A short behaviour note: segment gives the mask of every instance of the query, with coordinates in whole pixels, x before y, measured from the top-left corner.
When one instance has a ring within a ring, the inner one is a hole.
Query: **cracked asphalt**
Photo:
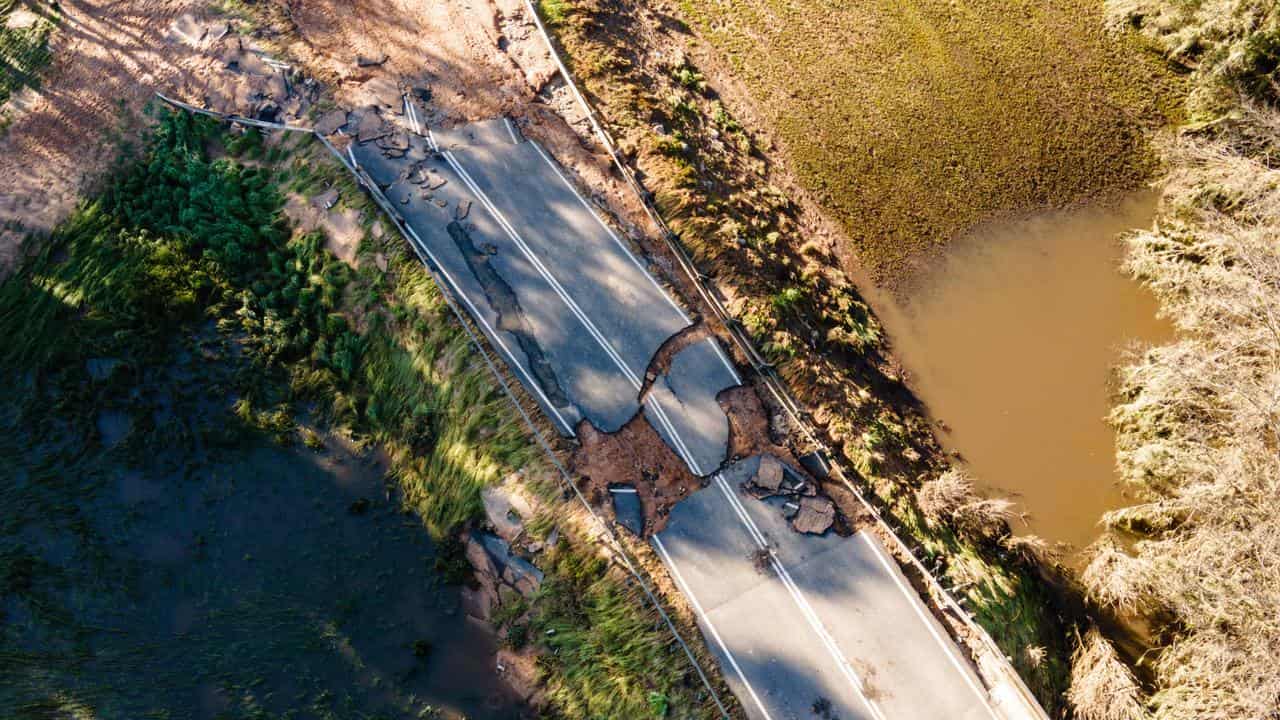
[[[697,613],[701,629],[748,716],[763,720],[798,718],[974,720],[999,717],[974,672],[877,540],[866,532],[843,538],[829,531],[822,536],[793,532],[783,512],[784,499],[757,500],[739,489],[754,473],[758,457],[725,466],[729,426],[716,395],[742,381],[714,337],[683,348],[640,398],[651,359],[665,341],[691,325],[690,317],[649,273],[644,264],[570,183],[561,167],[535,141],[524,138],[505,117],[450,129],[409,134],[407,147],[379,140],[352,144],[351,156],[384,191],[440,274],[562,434],[570,438],[582,420],[613,433],[640,412],[706,487],[675,506],[667,526],[650,540]]]

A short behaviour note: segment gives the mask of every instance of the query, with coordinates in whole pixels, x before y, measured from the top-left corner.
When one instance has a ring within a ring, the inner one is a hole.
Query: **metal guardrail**
[[[687,657],[723,718],[730,718],[729,712],[694,653],[622,544],[616,528],[597,513],[573,481],[570,474],[525,409],[512,388],[495,364],[454,296],[458,291],[436,272],[436,264],[429,260],[427,248],[420,246],[421,239],[407,224],[374,181],[364,171],[350,152],[344,154],[326,137],[313,129],[245,118],[235,115],[221,113],[185,103],[156,92],[156,96],[166,103],[183,110],[225,121],[269,129],[309,133],[318,139],[352,175],[360,186],[367,192],[408,243],[438,288],[453,314],[467,334],[470,342],[517,411],[544,453],[556,468],[562,485],[571,490],[607,539],[606,548],[639,586]]]
[[[663,219],[627,164],[623,162],[616,150],[616,144],[598,121],[597,114],[579,89],[559,54],[532,0],[524,0],[526,11],[533,20],[550,54],[574,97],[583,108],[594,133],[625,181],[636,194],[647,216],[661,232],[664,243],[703,300],[713,311],[774,398],[786,411],[808,440],[817,447],[833,474],[859,501],[892,540],[896,548],[926,580],[936,600],[953,613],[1001,662],[1002,667],[1019,694],[1041,720],[1050,719],[992,637],[955,599],[919,558],[882,514],[851,481],[835,455],[804,418],[805,412],[778,376],[773,366],[756,348],[739,323],[705,284],[704,275],[696,267],[674,233]]]

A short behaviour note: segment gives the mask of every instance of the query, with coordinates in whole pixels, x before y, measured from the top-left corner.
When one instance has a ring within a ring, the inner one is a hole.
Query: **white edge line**
[[[506,116],[503,116],[503,121],[510,135],[513,145],[520,145],[519,141],[517,138],[511,122]]]
[[[418,235],[416,231],[407,222],[403,225],[409,232],[445,278],[463,300],[477,320],[501,349],[512,365],[516,367],[542,399],[561,424],[573,436],[573,429],[547,397],[539,385],[529,375],[523,366],[519,363],[501,338],[494,330],[465,293]]]
[[[773,720],[768,712],[718,632],[687,584],[658,536],[653,534],[652,540],[673,576],[677,584],[689,601],[721,649],[758,708],[766,720]]]
[[[907,596],[909,603],[923,623],[965,680],[967,685],[973,690],[993,718],[999,717],[988,701],[987,695],[977,687],[971,673],[971,669],[962,663],[953,650],[939,635],[937,628],[923,612],[918,596],[905,587],[899,573],[890,565],[888,560],[874,541],[863,531],[863,538],[877,558],[891,576],[899,589]]]
[[[569,181],[536,141],[529,140],[538,153],[596,221],[623,251],[632,262],[676,311],[687,324],[692,321],[685,312],[646,269],[642,265],[639,260],[614,232],[612,228],[602,219]]]
[[[652,407],[659,423],[666,427],[671,436],[672,441],[676,446],[676,450],[694,474],[698,477],[704,477],[700,467],[695,461],[692,454],[662,407],[657,398],[650,394],[647,404]]]
[[[502,213],[492,202],[451,152],[442,153],[451,166],[476,197],[517,245],[529,261],[579,319],[587,330],[638,391],[642,386],[637,374],[622,360],[621,356],[580,306],[569,296],[568,291],[564,288],[523,239]]]
[[[741,379],[737,373],[714,337],[708,337],[707,339],[726,368],[734,379],[737,386],[742,384]]]

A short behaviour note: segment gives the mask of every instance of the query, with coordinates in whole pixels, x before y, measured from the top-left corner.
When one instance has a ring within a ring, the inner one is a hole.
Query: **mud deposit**
[[[495,672],[495,640],[460,611],[458,587],[443,583],[438,554],[416,516],[405,515],[383,484],[384,465],[376,455],[329,436],[322,447],[283,446],[258,430],[236,429],[237,419],[208,391],[185,398],[177,389],[213,381],[189,367],[160,375],[148,372],[135,383],[109,380],[93,389],[106,406],[131,397],[132,430],[59,416],[34,419],[51,432],[41,442],[10,423],[16,416],[0,404],[4,481],[0,565],[0,716],[126,718],[346,717],[519,718],[522,712]],[[153,423],[182,427],[166,450],[156,451]],[[232,432],[214,447],[206,444],[220,426]],[[192,413],[191,399],[208,411]]]
[[[1137,342],[1158,342],[1171,336],[1171,327],[1156,318],[1155,298],[1117,270],[1123,249],[1115,236],[1127,229],[1149,226],[1155,209],[1153,196],[1137,195],[1110,209],[1095,207],[1053,213],[982,228],[956,246],[944,263],[930,273],[903,308],[879,304],[899,357],[911,373],[911,382],[935,418],[945,423],[944,444],[961,453],[982,486],[1013,494],[1028,516],[1027,524],[1014,527],[1082,548],[1097,535],[1100,514],[1124,504],[1114,470],[1114,437],[1104,419],[1109,410],[1109,381],[1125,347]]]

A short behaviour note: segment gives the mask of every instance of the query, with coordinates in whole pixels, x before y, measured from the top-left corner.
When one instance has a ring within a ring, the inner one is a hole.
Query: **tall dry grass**
[[[1082,579],[1097,601],[1161,619],[1166,642],[1151,664],[1156,686],[1151,701],[1155,719],[1221,720],[1276,717],[1280,710],[1280,375],[1280,172],[1260,150],[1280,147],[1280,111],[1245,102],[1228,124],[1219,124],[1208,134],[1186,135],[1168,142],[1169,177],[1158,227],[1129,237],[1128,270],[1151,287],[1182,334],[1176,342],[1146,351],[1120,372],[1119,400],[1110,417],[1118,435],[1118,466],[1124,480],[1144,496],[1144,503],[1108,514],[1107,524],[1139,537],[1129,552],[1114,543],[1101,544]]]
[[[1103,523],[1134,542],[1100,541],[1081,580],[1097,602],[1145,617],[1162,645],[1146,658],[1152,692],[1145,702],[1156,720],[1227,720],[1280,717],[1280,402],[1280,108],[1280,6],[1272,0],[1108,0],[1108,16],[1116,27],[1135,27],[1171,59],[1190,69],[1192,81],[1187,101],[1190,124],[1163,142],[1168,175],[1156,228],[1130,236],[1127,269],[1155,291],[1164,312],[1181,329],[1179,340],[1135,356],[1120,373],[1117,402],[1110,419],[1117,432],[1117,463],[1122,478],[1141,498],[1135,505],[1108,513]],[[1070,698],[1080,718],[1108,717],[1105,694],[1077,691],[1074,682]],[[1108,664],[1104,651],[1087,637],[1079,659],[1093,668]]]
[[[1072,705],[1077,708],[1076,717],[1080,720],[1145,720],[1148,716],[1143,704],[1140,688],[1130,668],[1122,661],[1113,647],[1097,629],[1091,629],[1080,640],[1072,660],[1072,674],[1068,697]]]

